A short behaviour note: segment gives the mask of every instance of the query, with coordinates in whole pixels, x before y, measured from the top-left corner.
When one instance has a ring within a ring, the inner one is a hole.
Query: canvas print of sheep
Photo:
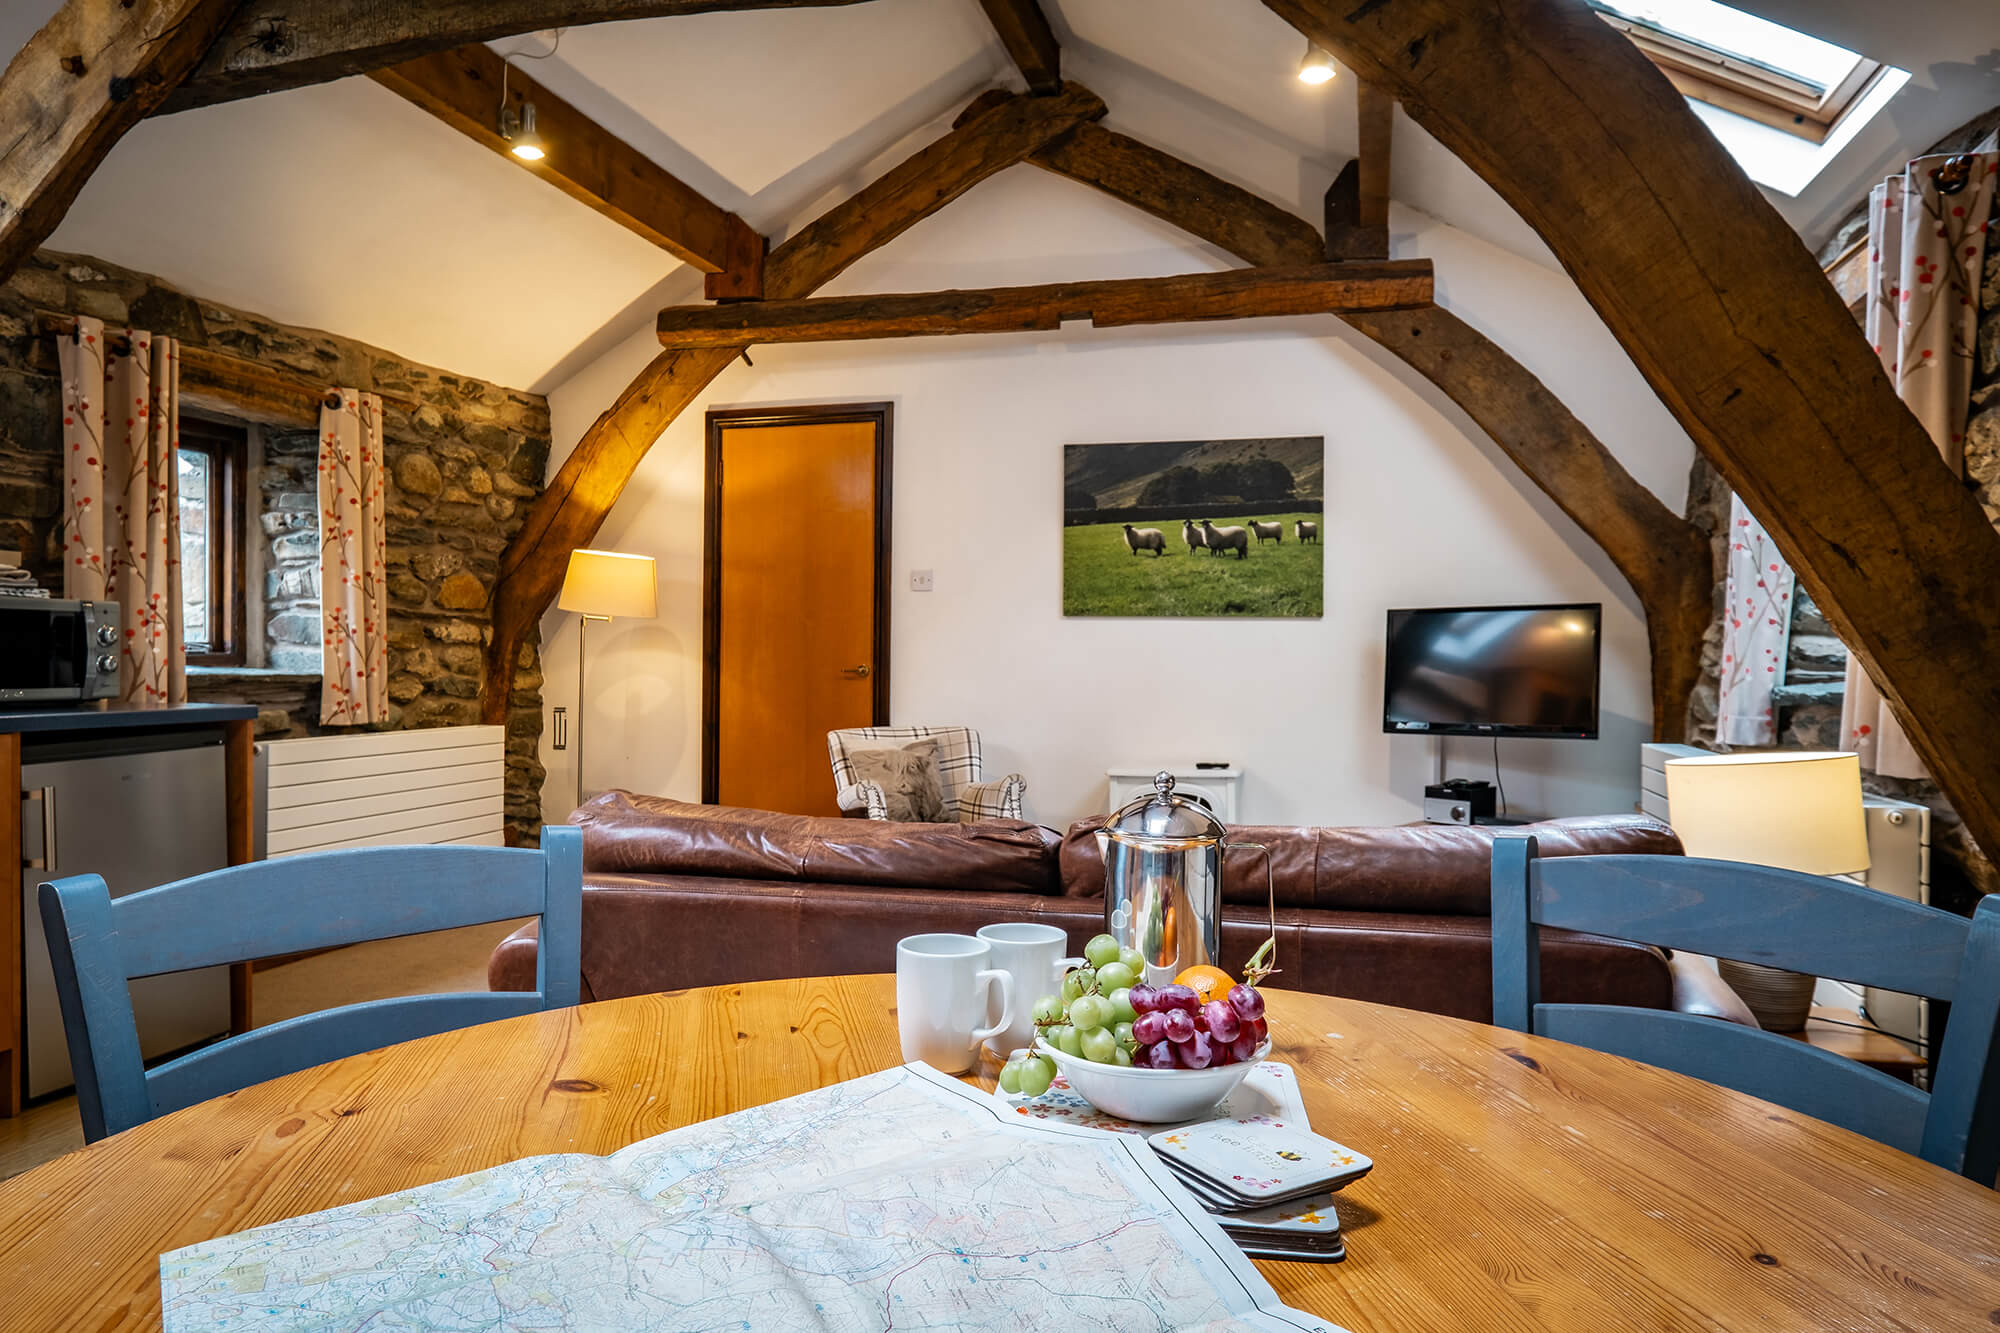
[[[1063,613],[1070,616],[1319,617],[1323,608],[1323,564],[1320,543],[1325,462],[1324,437],[1068,445],[1064,454]]]

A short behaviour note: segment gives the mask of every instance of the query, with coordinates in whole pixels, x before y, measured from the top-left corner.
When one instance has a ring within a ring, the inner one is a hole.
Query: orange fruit
[[[1176,983],[1188,986],[1196,992],[1200,1002],[1205,1004],[1211,1000],[1224,998],[1230,989],[1239,983],[1220,967],[1205,964],[1192,966],[1179,973],[1175,978]]]

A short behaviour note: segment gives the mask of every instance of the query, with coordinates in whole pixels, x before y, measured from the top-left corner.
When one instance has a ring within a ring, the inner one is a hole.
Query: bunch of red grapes
[[[1264,1040],[1267,1032],[1264,998],[1252,987],[1238,983],[1224,997],[1203,1003],[1194,988],[1174,982],[1156,989],[1142,982],[1131,987],[1129,998],[1136,1015],[1131,1028],[1137,1047],[1132,1061],[1136,1068],[1198,1070],[1249,1060]]]

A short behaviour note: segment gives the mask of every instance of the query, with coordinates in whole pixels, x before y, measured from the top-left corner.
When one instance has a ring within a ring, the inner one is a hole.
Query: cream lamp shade
[[[1820,875],[1839,875],[1868,869],[1869,861],[1858,755],[1838,752],[1755,752],[1673,759],[1664,764],[1671,824],[1689,856],[1749,863]]]
[[[602,618],[654,618],[656,614],[656,563],[653,557],[579,548],[571,554],[558,603],[559,609]]]

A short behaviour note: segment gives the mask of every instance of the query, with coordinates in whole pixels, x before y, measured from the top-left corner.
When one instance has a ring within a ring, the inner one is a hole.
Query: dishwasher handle
[[[40,805],[41,851],[40,856],[23,856],[23,868],[48,872],[59,863],[57,838],[56,789],[51,785],[24,792],[22,799],[24,807],[33,802]],[[24,828],[29,825],[28,813],[24,808],[22,822]]]

